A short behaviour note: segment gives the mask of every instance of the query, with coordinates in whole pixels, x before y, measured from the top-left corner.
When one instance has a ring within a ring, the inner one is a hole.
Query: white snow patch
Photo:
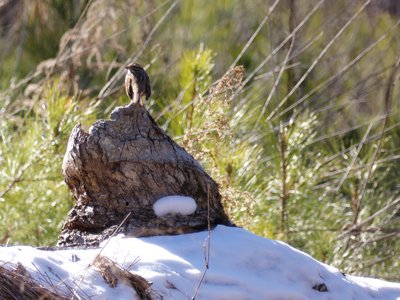
[[[245,299],[252,300],[266,299],[317,300],[349,299],[360,300],[400,300],[400,283],[392,283],[380,280],[344,275],[336,269],[319,262],[310,256],[284,243],[257,236],[243,229],[218,225],[211,233],[211,242],[209,268],[197,295],[196,300],[241,300]],[[159,236],[143,238],[126,237],[122,234],[102,243],[103,249],[78,249],[46,251],[26,246],[0,247],[0,265],[7,267],[20,261],[35,279],[49,289],[54,290],[69,298],[98,300],[103,299],[135,299],[135,290],[121,280],[116,287],[112,288],[105,282],[100,273],[92,264],[95,257],[100,253],[127,269],[153,283],[151,287],[157,299],[172,300],[186,300],[192,297],[205,268],[204,255],[204,244],[208,239],[208,231],[172,236]],[[326,284],[327,292],[315,291],[312,287],[319,284]]]
[[[169,196],[163,197],[158,200],[153,204],[153,208],[155,213],[158,217],[162,217],[168,214],[174,214],[189,215],[195,212],[197,205],[194,199],[190,197],[186,196],[172,195],[174,196]]]

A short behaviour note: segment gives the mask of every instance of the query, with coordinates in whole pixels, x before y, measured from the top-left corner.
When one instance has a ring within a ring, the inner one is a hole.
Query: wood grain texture
[[[208,200],[210,204],[210,222],[212,226],[219,224],[232,225],[222,207],[221,198],[217,184],[204,170],[194,158],[178,145],[161,129],[157,125],[145,108],[139,105],[120,107],[111,113],[111,120],[98,120],[86,133],[79,124],[72,130],[63,164],[63,175],[76,200],[76,204],[69,213],[59,239],[58,246],[96,245],[101,241],[111,235],[127,214],[131,211],[131,215],[120,229],[120,231],[133,236],[142,236],[168,234],[176,234],[207,229],[208,219]],[[153,205],[159,198],[170,195],[178,195],[189,196],[196,200],[197,210],[192,215],[168,215],[160,218],[154,214]]]

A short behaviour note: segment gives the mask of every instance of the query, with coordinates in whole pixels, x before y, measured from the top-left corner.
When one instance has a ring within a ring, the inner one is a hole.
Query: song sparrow
[[[150,80],[148,75],[141,65],[135,63],[131,63],[126,66],[127,71],[125,79],[125,88],[127,94],[131,100],[131,104],[135,104],[139,102],[143,107],[144,103],[143,95],[145,96],[147,101],[151,94]]]

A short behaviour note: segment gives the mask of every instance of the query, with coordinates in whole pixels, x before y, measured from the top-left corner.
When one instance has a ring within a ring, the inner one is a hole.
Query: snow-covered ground
[[[392,283],[379,280],[344,275],[336,269],[322,263],[282,242],[271,240],[257,236],[243,229],[221,226],[217,226],[211,233],[210,245],[209,268],[195,299],[227,299],[231,300],[240,299],[347,299],[356,300],[379,299],[383,300],[400,299],[400,283]],[[83,299],[134,299],[135,292],[127,283],[120,281],[116,287],[112,288],[105,282],[97,268],[92,265],[93,260],[99,252],[122,266],[152,282],[153,293],[160,299],[191,299],[205,268],[205,257],[208,231],[174,236],[163,236],[144,238],[129,238],[119,235],[103,243],[103,249],[45,251],[26,246],[0,247],[0,260],[4,262],[22,263],[34,278],[46,286],[50,279],[58,292],[69,296],[73,293]]]

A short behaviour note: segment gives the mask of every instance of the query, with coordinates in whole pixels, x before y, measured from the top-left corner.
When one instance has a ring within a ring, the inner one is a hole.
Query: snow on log
[[[173,214],[190,215],[196,211],[197,205],[195,200],[191,197],[175,195],[173,196],[169,196],[161,198],[154,203],[153,207],[155,214],[159,217],[165,216],[169,214]]]

